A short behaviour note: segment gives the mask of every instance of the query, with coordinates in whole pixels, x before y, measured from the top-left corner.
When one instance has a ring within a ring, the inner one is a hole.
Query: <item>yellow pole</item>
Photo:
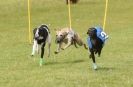
[[[103,27],[103,31],[105,28],[107,16],[108,2],[108,0],[106,0],[105,12],[104,16]]]
[[[29,32],[29,42],[31,45],[31,15],[30,12],[31,14],[30,9],[30,0],[28,0],[28,20]]]
[[[69,17],[69,27],[71,30],[71,7],[70,3],[71,5],[70,0],[68,0],[68,11],[69,15],[68,13]]]

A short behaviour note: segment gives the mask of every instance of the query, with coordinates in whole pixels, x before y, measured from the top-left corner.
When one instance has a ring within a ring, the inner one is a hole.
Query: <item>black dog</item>
[[[48,43],[48,51],[49,49],[48,54],[48,58],[50,55],[50,50],[51,42],[51,38],[49,29],[47,25],[42,24],[42,25],[37,28],[36,27],[33,31],[34,37],[33,36],[34,41],[32,53],[31,55],[33,56],[35,53],[36,50],[39,54],[39,46],[41,46],[41,55],[40,62],[40,66],[42,66],[43,62],[44,48],[46,44],[46,40]]]
[[[94,69],[97,69],[97,67],[95,59],[95,54],[99,53],[98,54],[98,56],[100,56],[102,49],[104,45],[105,41],[108,37],[109,36],[105,34],[107,33],[103,32],[102,28],[98,27],[91,27],[93,28],[89,28],[87,32],[87,33],[89,37],[88,36],[87,40],[89,47],[89,49],[90,53],[91,53],[89,57],[92,58],[93,62],[93,65]]]

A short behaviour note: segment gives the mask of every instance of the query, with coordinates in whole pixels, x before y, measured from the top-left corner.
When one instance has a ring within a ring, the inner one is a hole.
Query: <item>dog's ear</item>
[[[91,31],[90,27],[87,32],[88,35]]]
[[[36,33],[37,29],[38,28],[34,28],[33,31],[34,35]]]

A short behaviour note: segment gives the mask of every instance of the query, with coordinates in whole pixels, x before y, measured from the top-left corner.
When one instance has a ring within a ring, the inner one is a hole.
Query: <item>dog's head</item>
[[[40,27],[36,28],[33,30],[34,36],[35,39],[39,40],[44,39],[45,34],[46,30],[50,33],[49,30],[48,26],[44,24],[43,23]]]
[[[65,38],[67,36],[67,32],[57,31],[56,32],[56,38],[55,42],[57,43],[61,43]]]
[[[89,37],[92,38],[96,38],[97,37],[96,32],[97,32],[95,28],[91,27],[93,28],[89,28],[87,32],[87,35],[91,36]]]

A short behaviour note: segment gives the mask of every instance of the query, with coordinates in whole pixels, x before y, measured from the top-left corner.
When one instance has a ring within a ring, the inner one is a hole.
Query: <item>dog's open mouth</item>
[[[63,40],[63,38],[56,38],[55,41],[56,44],[58,44],[62,42]]]
[[[56,45],[57,44],[61,43],[61,41],[57,39],[55,41]]]

